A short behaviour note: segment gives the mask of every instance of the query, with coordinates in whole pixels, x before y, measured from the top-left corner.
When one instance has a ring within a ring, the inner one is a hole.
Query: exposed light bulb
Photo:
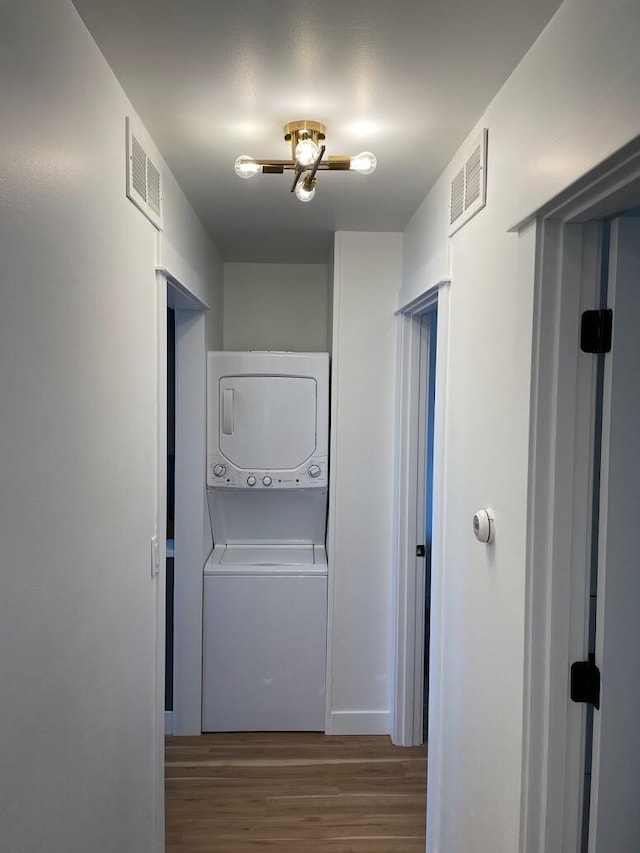
[[[368,175],[374,172],[377,166],[377,159],[374,154],[365,151],[351,158],[350,165],[350,169],[364,175]]]
[[[309,166],[315,162],[319,154],[319,147],[312,139],[306,138],[302,138],[297,144],[295,150],[295,157],[298,163],[303,166]]]
[[[301,202],[309,202],[315,197],[316,191],[315,186],[307,187],[304,181],[300,181],[296,186],[295,190],[295,194]]]
[[[252,177],[260,171],[261,167],[260,165],[256,163],[254,159],[247,155],[241,155],[235,162],[235,172],[240,178],[247,179]]]

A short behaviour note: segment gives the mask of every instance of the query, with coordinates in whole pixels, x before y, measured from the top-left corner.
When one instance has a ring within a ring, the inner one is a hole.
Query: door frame
[[[429,730],[437,731],[441,711],[439,702],[441,671],[440,607],[443,578],[437,567],[443,565],[442,509],[445,497],[444,477],[446,381],[449,321],[449,278],[443,278],[398,312],[398,377],[394,513],[395,613],[396,624],[393,660],[393,710],[391,734],[394,745],[410,746],[422,743],[422,704],[424,677],[424,614],[425,560],[416,561],[416,546],[425,527],[420,528],[419,509],[425,505],[426,473],[420,438],[424,433],[426,387],[422,389],[426,346],[423,323],[426,315],[437,309],[436,379],[434,433],[432,576],[431,598],[432,602],[429,689]],[[430,751],[430,767],[438,768],[438,749],[436,743]]]
[[[202,731],[202,639],[203,567],[212,548],[210,521],[206,501],[206,360],[205,307],[197,307],[193,298],[188,301],[183,298],[174,302],[175,314],[175,480],[174,539],[174,643],[172,735],[200,735]]]
[[[640,458],[637,451],[637,429],[640,418],[640,399],[635,368],[640,360],[636,323],[640,320],[640,287],[637,280],[640,269],[640,210],[636,209],[611,219],[605,284],[606,306],[613,310],[613,337],[611,350],[600,359],[599,407],[601,412],[601,430],[598,454],[601,461],[598,498],[597,561],[597,603],[591,649],[597,665],[602,671],[601,709],[594,712],[590,796],[589,851],[626,851],[639,848],[640,827],[637,808],[638,776],[615,778],[625,765],[637,774],[639,763],[636,713],[640,692],[633,676],[634,664],[625,655],[638,655],[640,645],[629,634],[629,627],[637,621],[637,602],[640,592],[634,556],[637,518],[633,513],[640,505]]]
[[[165,721],[165,687],[166,573],[163,569],[166,563],[166,523],[162,523],[166,516],[167,464],[167,324],[166,318],[167,292],[167,278],[156,271],[156,402],[157,408],[156,439],[155,530],[157,554],[151,554],[152,564],[156,557],[159,562],[154,579],[154,600],[155,612],[154,625],[155,665],[154,680],[155,684],[154,745],[153,765],[155,790],[153,808],[154,850],[159,853],[165,850],[164,807],[164,743]]]
[[[569,668],[573,660],[586,659],[588,636],[589,555],[591,546],[596,382],[596,357],[579,352],[580,313],[599,306],[601,270],[601,220],[637,203],[640,198],[640,140],[635,140],[566,190],[527,221],[517,226],[521,269],[531,269],[531,257],[535,267],[525,609],[525,645],[520,853],[543,853],[548,850],[579,851],[581,829],[586,709],[569,701]]]
[[[176,379],[183,387],[180,401],[176,400],[176,459],[178,452],[178,428],[180,423],[181,465],[185,467],[185,475],[176,480],[176,503],[185,509],[175,525],[180,543],[179,571],[180,575],[181,604],[174,632],[174,685],[176,666],[188,671],[188,678],[183,679],[177,692],[181,716],[172,720],[175,734],[200,734],[201,704],[201,672],[195,674],[191,664],[184,665],[194,653],[192,624],[195,620],[192,614],[202,613],[202,569],[203,533],[209,522],[205,507],[205,458],[206,454],[205,401],[206,396],[205,373],[206,350],[205,339],[205,313],[209,308],[193,291],[202,289],[189,268],[162,235],[158,239],[156,274],[156,473],[155,492],[158,571],[154,578],[155,614],[155,660],[154,769],[155,791],[153,807],[154,849],[159,853],[165,851],[164,816],[165,656],[166,554],[167,423],[167,306],[176,307]],[[189,638],[187,643],[175,641],[177,633]],[[195,655],[201,655],[201,635]],[[194,530],[200,532],[197,541],[193,543]],[[195,468],[198,472],[194,479],[191,473]],[[174,688],[174,710],[176,706],[176,692]],[[178,323],[183,334],[178,336]],[[199,586],[194,581],[197,575]]]

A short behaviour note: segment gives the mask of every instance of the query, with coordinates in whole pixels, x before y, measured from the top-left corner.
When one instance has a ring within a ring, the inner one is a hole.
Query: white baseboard
[[[390,717],[389,712],[363,711],[340,711],[331,713],[328,734],[333,735],[388,735],[390,731]]]
[[[332,712],[330,718],[330,728],[327,734],[336,735],[388,735],[390,731],[390,717],[389,712],[355,711],[347,711],[345,712]],[[173,734],[173,711],[165,711],[165,734],[169,735]]]
[[[165,735],[173,735],[173,711],[165,711],[164,717],[165,725]]]

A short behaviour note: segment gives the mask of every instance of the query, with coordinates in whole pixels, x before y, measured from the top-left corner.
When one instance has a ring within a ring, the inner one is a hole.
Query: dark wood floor
[[[166,850],[170,853],[245,853],[258,850],[276,853],[425,853],[426,749],[394,747],[387,737],[327,737],[318,733],[209,734],[194,738],[166,738]]]

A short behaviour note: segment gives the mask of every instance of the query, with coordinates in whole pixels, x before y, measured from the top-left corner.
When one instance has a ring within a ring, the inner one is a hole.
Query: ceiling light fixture
[[[364,175],[370,175],[376,168],[378,159],[370,152],[363,152],[354,156],[347,155],[331,156],[324,161],[326,128],[319,122],[303,120],[288,123],[283,128],[285,141],[290,143],[292,156],[291,160],[258,160],[246,155],[239,156],[235,162],[235,172],[240,178],[247,179],[261,172],[265,174],[281,174],[287,169],[295,172],[291,190],[301,202],[310,202],[316,194],[317,172],[321,170],[338,171],[355,171]]]

